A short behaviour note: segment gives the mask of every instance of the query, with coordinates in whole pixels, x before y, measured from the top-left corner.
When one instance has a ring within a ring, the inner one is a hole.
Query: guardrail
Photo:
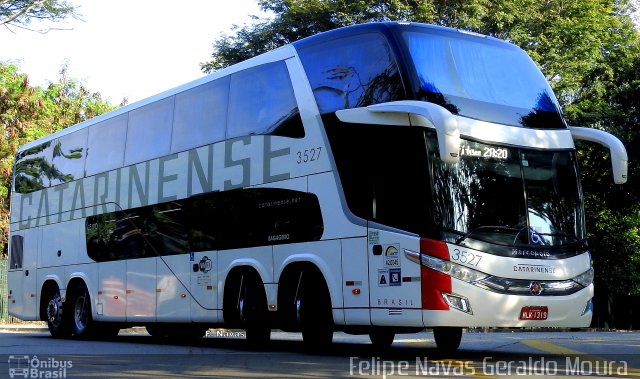
[[[19,321],[8,315],[8,296],[7,271],[8,263],[7,259],[0,259],[0,322],[7,323],[13,323]]]

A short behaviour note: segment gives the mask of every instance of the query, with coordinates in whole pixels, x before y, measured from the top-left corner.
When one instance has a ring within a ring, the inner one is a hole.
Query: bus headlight
[[[488,275],[479,271],[445,260],[428,255],[415,252],[409,250],[405,250],[405,255],[411,260],[422,265],[468,283],[473,283],[487,277]]]
[[[590,268],[590,269],[572,279],[572,280],[576,282],[584,287],[587,287],[593,283],[594,277],[594,272],[593,268]]]
[[[445,260],[424,254],[405,249],[405,254],[407,258],[414,262],[422,265],[460,280],[494,292],[508,294],[530,296],[535,294],[531,293],[531,283],[534,281],[540,285],[543,290],[534,295],[549,296],[566,296],[577,292],[587,287],[592,284],[594,276],[593,267],[574,278],[562,280],[546,280],[516,279],[494,276]],[[458,301],[451,301],[454,304]]]

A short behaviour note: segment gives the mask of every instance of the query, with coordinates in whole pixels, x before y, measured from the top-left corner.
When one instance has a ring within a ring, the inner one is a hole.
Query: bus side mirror
[[[573,138],[576,140],[581,140],[599,143],[609,149],[611,154],[613,176],[615,184],[623,184],[627,182],[628,162],[628,156],[625,147],[619,139],[609,133],[596,129],[581,127],[569,127]]]
[[[460,134],[457,121],[453,114],[443,107],[433,103],[407,100],[390,102],[372,105],[366,107],[341,110],[334,112],[341,122],[368,124],[389,125],[420,126],[435,129],[437,134],[440,158],[447,163],[459,163],[460,139]]]

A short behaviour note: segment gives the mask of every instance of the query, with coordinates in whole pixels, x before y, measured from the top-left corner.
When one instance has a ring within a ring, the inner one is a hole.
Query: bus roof
[[[507,41],[481,34],[465,30],[430,24],[404,21],[386,21],[382,22],[375,22],[346,26],[313,35],[292,43],[296,49],[300,49],[323,42],[348,36],[367,33],[376,32],[386,34],[394,34],[402,31],[403,28],[418,28],[430,31],[436,33],[458,33],[466,35],[473,36],[498,43],[516,46]]]
[[[27,143],[19,148],[18,153],[41,144],[58,138],[101,122],[129,112],[160,100],[167,98],[196,87],[244,69],[293,57],[295,53],[291,45],[286,45],[225,68],[192,81],[141,100],[135,102],[76,124],[72,125],[54,133],[33,141]]]
[[[373,22],[342,27],[311,36],[262,54],[187,83],[114,110],[65,128],[52,134],[27,143],[18,149],[18,153],[23,151],[98,123],[126,113],[157,101],[173,96],[182,92],[244,69],[289,58],[295,56],[295,50],[327,41],[351,35],[355,35],[363,33],[378,32],[389,36],[400,31],[401,27],[424,28],[434,32],[461,33],[472,35],[499,43],[512,45],[505,41],[475,33],[441,26],[413,22],[393,21]]]

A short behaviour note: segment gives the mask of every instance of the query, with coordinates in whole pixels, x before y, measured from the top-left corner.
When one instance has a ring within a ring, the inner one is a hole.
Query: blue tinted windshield
[[[582,199],[579,183],[575,153],[570,151],[546,151],[487,144],[462,139],[460,161],[457,165],[445,164],[439,159],[436,138],[433,132],[427,141],[430,158],[433,184],[434,212],[435,223],[444,228],[455,231],[469,239],[477,239],[504,245],[522,245],[556,247],[579,243],[585,238]]]
[[[512,45],[493,39],[464,34],[460,32],[435,33],[430,30],[423,32],[411,31],[402,34],[415,69],[419,83],[416,95],[418,99],[433,102],[443,106],[455,114],[485,121],[503,124],[536,128],[565,128],[559,105],[545,78],[534,63],[524,51]]]

